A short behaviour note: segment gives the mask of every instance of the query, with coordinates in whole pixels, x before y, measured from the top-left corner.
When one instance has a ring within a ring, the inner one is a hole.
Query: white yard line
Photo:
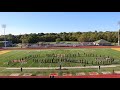
[[[41,63],[40,61],[39,64],[39,68],[41,64]]]
[[[21,67],[22,66],[22,62],[21,64],[17,67]]]
[[[28,67],[29,67],[35,62],[31,63]]]

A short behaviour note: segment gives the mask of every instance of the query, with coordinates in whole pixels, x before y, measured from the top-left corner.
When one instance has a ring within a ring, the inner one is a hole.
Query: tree
[[[13,40],[13,35],[12,34],[8,34],[7,37],[8,40],[11,41]]]
[[[84,42],[85,40],[85,39],[84,35],[81,35],[77,40],[80,42]]]
[[[20,38],[22,42],[22,44],[26,44],[24,45],[28,44],[29,39],[28,41],[28,35],[26,34],[22,36],[20,37],[22,38]]]
[[[60,41],[73,41],[88,42],[93,42],[100,39],[104,39],[108,41],[113,43],[117,43],[118,39],[118,32],[112,32],[108,31],[104,32],[99,31],[99,32],[96,31],[92,32],[88,31],[90,32],[73,32],[65,33],[67,32],[55,33],[41,33],[35,34],[37,33],[26,34],[20,35],[22,34],[18,35],[14,35],[10,34],[6,35],[6,40],[11,41],[13,42],[11,43],[30,43],[45,42],[55,42],[58,38],[58,43],[59,41],[58,37],[59,39],[60,37]],[[0,41],[4,41],[4,35],[1,35],[0,37]]]
[[[0,47],[4,47],[4,43],[2,42],[0,42]]]
[[[61,38],[57,38],[56,41],[56,43],[59,43],[61,40]]]

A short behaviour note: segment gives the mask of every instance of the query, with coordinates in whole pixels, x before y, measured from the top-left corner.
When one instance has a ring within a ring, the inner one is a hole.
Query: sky
[[[69,32],[85,32],[92,31],[94,32],[95,30],[100,31],[117,31],[119,28],[118,21],[120,21],[120,12],[0,12],[0,24],[6,24],[5,33],[6,34],[12,34],[17,35],[21,34],[38,33],[52,33]],[[2,35],[4,34],[4,30],[1,26],[0,28],[0,35]]]

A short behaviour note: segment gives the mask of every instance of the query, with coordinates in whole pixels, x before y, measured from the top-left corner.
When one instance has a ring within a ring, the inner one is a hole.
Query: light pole
[[[2,27],[4,30],[4,45],[6,49],[6,41],[5,32],[6,24],[3,24]]]
[[[120,20],[118,23],[119,27],[118,34],[118,47],[120,43],[119,39],[119,35],[120,27]]]

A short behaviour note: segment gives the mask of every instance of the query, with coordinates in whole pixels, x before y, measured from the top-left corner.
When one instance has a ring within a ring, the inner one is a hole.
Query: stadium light
[[[6,49],[6,41],[5,32],[6,24],[2,24],[2,28],[4,29],[4,43],[5,41],[4,45]]]

